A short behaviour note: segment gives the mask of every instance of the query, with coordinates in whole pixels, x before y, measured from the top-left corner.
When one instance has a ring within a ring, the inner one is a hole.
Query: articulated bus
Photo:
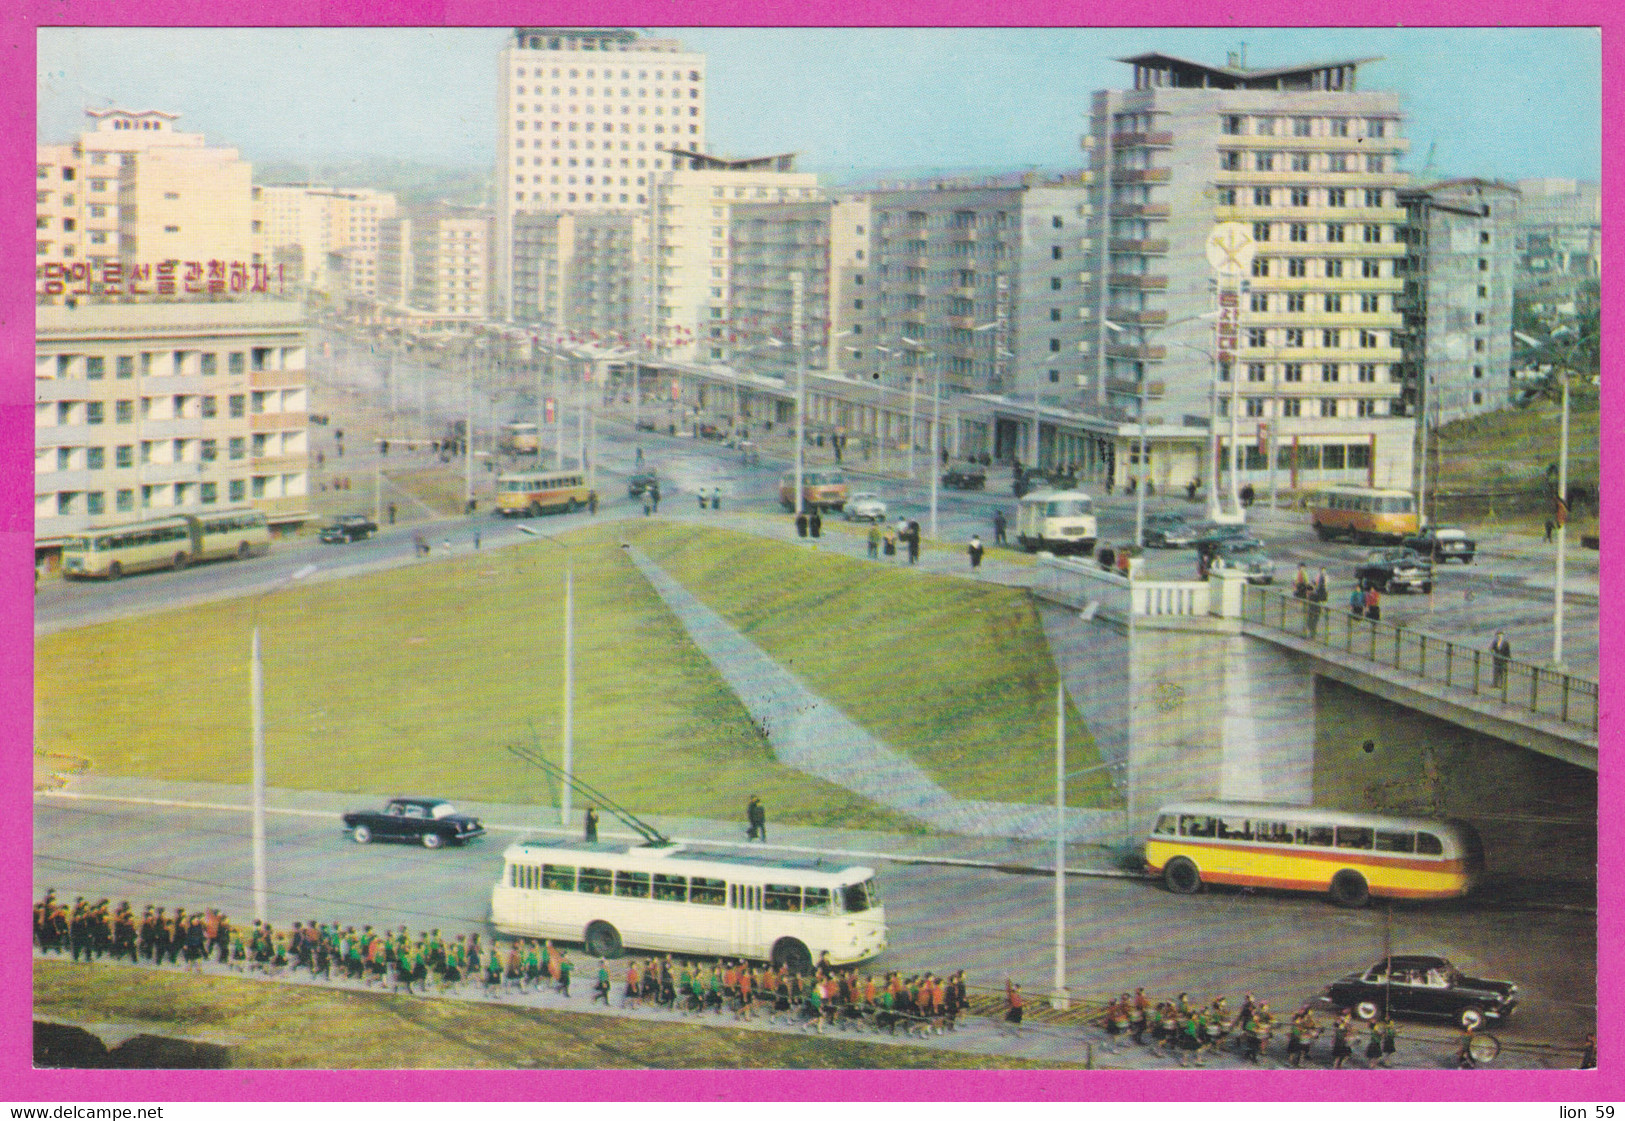
[[[573,512],[587,505],[590,492],[584,474],[578,470],[562,471],[535,471],[508,473],[498,476],[496,506],[497,513],[507,517],[524,516],[533,517],[552,512]]]
[[[1313,528],[1322,541],[1345,535],[1360,544],[1384,541],[1398,542],[1402,537],[1415,534],[1419,526],[1414,496],[1409,491],[1356,486],[1327,486],[1316,493],[1310,500]]]
[[[1276,804],[1212,801],[1163,805],[1146,843],[1147,873],[1161,877],[1170,891],[1191,895],[1207,883],[1327,893],[1334,904],[1363,907],[1370,898],[1445,899],[1465,896],[1483,874],[1483,848],[1476,831],[1465,823],[1417,817],[1399,817]]]
[[[842,472],[828,469],[812,470],[803,469],[802,474],[802,510],[841,511],[849,498],[849,488]],[[779,498],[782,507],[787,511],[794,511],[796,507],[795,471],[785,472],[780,481]]]
[[[66,578],[120,578],[123,574],[164,567],[180,570],[192,562],[263,555],[270,549],[270,536],[265,513],[251,508],[234,508],[197,515],[179,515],[87,530],[71,535],[64,544],[62,571]]]
[[[652,951],[739,956],[807,972],[824,952],[834,964],[856,963],[878,955],[887,947],[886,921],[873,869],[810,858],[779,859],[675,844],[657,845],[604,842],[522,840],[505,849],[503,871],[492,892],[492,923],[499,932],[520,937],[548,937],[582,942],[594,957],[615,957],[628,947]]]

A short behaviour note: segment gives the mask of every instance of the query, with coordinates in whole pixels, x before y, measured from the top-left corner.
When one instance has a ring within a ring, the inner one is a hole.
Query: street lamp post
[[[253,888],[255,917],[262,922],[268,921],[268,890],[265,809],[266,768],[263,668],[260,629],[257,618],[259,603],[263,596],[314,573],[318,567],[314,565],[304,565],[255,597],[251,650],[252,776],[251,807],[251,844],[253,868]]]
[[[569,826],[571,814],[571,788],[570,781],[573,771],[573,559],[570,547],[550,536],[521,523],[518,530],[532,537],[550,542],[565,552],[566,565],[564,587],[563,662],[563,685],[561,731],[561,748],[563,780],[560,796],[560,825]]]
[[[791,343],[796,353],[796,415],[794,464],[795,478],[795,514],[799,517],[804,511],[805,386],[806,362],[803,318],[804,274],[798,270],[790,274],[792,289],[792,334]]]

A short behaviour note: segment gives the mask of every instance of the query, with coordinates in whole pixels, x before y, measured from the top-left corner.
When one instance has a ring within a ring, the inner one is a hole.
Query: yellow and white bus
[[[522,422],[516,421],[505,425],[498,446],[513,455],[536,455],[540,446],[537,423],[533,422]]]
[[[587,505],[590,491],[584,474],[578,470],[561,471],[532,471],[503,474],[497,480],[496,511],[506,517],[523,516],[535,517],[545,513],[573,512]]]
[[[1146,869],[1177,894],[1192,894],[1208,883],[1326,893],[1337,905],[1363,907],[1370,898],[1447,899],[1466,895],[1483,874],[1483,847],[1475,830],[1465,823],[1418,817],[1401,817],[1278,804],[1210,801],[1163,805],[1145,845]]]
[[[240,559],[269,551],[270,535],[264,512],[242,507],[197,515],[183,514],[82,531],[70,536],[63,544],[62,571],[65,578],[119,578],[126,574],[160,568],[182,569],[196,561],[230,558]]]
[[[1398,542],[1402,537],[1415,534],[1420,526],[1414,496],[1410,491],[1351,486],[1328,486],[1317,491],[1310,499],[1312,525],[1322,541],[1345,535],[1360,544],[1376,542]]]
[[[814,510],[831,511],[842,511],[849,497],[849,487],[842,472],[828,469],[809,470],[805,468],[802,472],[802,509],[809,512]],[[782,475],[779,488],[780,505],[787,511],[794,511],[796,507],[795,473],[791,471]]]
[[[505,849],[503,871],[492,892],[492,923],[499,932],[520,937],[548,937],[582,942],[594,957],[616,957],[625,949],[748,957],[808,972],[823,953],[835,964],[855,963],[879,955],[888,946],[885,916],[873,868],[809,858],[774,858],[673,844],[659,845],[604,842],[522,840]]]

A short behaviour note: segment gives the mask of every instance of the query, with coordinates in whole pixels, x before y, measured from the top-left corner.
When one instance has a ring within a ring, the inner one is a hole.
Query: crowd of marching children
[[[1124,993],[1109,1003],[1100,1021],[1113,1041],[1129,1040],[1136,1045],[1147,1045],[1157,1055],[1173,1053],[1181,1066],[1202,1066],[1227,1043],[1234,1046],[1246,1062],[1261,1063],[1277,1035],[1283,1036],[1286,1064],[1297,1068],[1313,1061],[1317,1041],[1330,1031],[1329,1043],[1322,1046],[1322,1055],[1333,1069],[1343,1069],[1361,1050],[1367,1067],[1390,1066],[1396,1047],[1397,1032],[1391,1018],[1379,1017],[1368,1024],[1356,1019],[1349,1010],[1340,1010],[1328,1028],[1319,1024],[1310,1005],[1304,1004],[1285,1025],[1279,1023],[1267,1004],[1247,993],[1239,1009],[1232,1015],[1223,996],[1204,1006],[1191,1001],[1187,993],[1153,1004],[1141,987],[1132,994]]]

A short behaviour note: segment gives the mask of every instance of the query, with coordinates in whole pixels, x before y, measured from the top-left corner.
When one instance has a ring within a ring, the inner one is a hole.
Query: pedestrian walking
[[[481,534],[479,530],[476,530],[473,537],[473,545],[475,550],[478,551],[481,546]]]
[[[660,491],[657,483],[651,486],[649,492],[653,512],[658,512],[660,497]]]
[[[643,498],[643,513],[645,517],[650,516],[652,511],[652,499],[649,491],[645,491]]]
[[[888,526],[882,535],[882,551],[884,556],[889,557],[895,556],[897,544],[897,535],[895,530]]]
[[[815,506],[810,513],[808,521],[809,533],[812,538],[819,538],[821,534],[822,519],[819,509]]]
[[[910,519],[908,523],[908,533],[907,542],[909,563],[912,565],[917,563],[920,553],[920,527],[916,520]]]
[[[765,808],[759,796],[753,795],[747,806],[747,840],[755,840],[766,841],[766,821]]]
[[[394,525],[396,521],[396,505],[393,503],[389,503],[387,509],[388,524]]]
[[[697,493],[698,507],[702,512],[707,508],[708,500],[706,493],[702,487]]]
[[[867,535],[867,554],[869,558],[877,558],[881,539],[881,531],[878,524],[871,523]]]
[[[1363,585],[1357,585],[1351,592],[1348,604],[1349,613],[1356,618],[1363,617],[1365,606],[1365,591]]]
[[[1475,1039],[1474,1027],[1465,1026],[1459,1038],[1455,1059],[1456,1068],[1465,1070],[1476,1069],[1478,1064],[1472,1054],[1472,1050]]]
[[[1544,537],[1545,543],[1552,543],[1555,525],[1553,520],[1548,518],[1544,523]]]
[[[1310,588],[1310,583],[1306,566],[1299,563],[1293,585],[1293,594],[1296,599],[1307,599]]]
[[[796,514],[794,520],[798,537],[803,538],[808,536],[809,521],[807,513],[804,511]]]
[[[1021,986],[1007,978],[1006,985],[1006,1011],[1003,1019],[1006,1024],[1010,1026],[1008,1030],[1012,1033],[1019,1034],[1019,1029],[1023,1020],[1025,999],[1021,992]]]
[[[1499,689],[1505,685],[1508,661],[1511,655],[1511,647],[1509,642],[1502,631],[1497,631],[1490,648],[1492,655],[1492,686]]]
[[[595,490],[589,491],[588,500],[589,515],[596,515],[598,504],[598,497]]]
[[[721,507],[721,497],[720,486],[714,486],[712,494],[712,500],[711,504],[714,511],[720,511]]]
[[[1367,587],[1364,599],[1364,613],[1366,618],[1373,621],[1380,621],[1380,597],[1376,584],[1372,584]]]
[[[584,824],[584,840],[588,842],[596,842],[598,838],[598,832],[599,816],[595,807],[589,806],[586,812]]]
[[[973,534],[967,549],[971,568],[974,570],[979,568],[983,556],[984,548],[979,535]]]
[[[1006,532],[1007,528],[1007,520],[1002,508],[994,511],[993,520],[995,545],[1007,545],[1007,540]]]

